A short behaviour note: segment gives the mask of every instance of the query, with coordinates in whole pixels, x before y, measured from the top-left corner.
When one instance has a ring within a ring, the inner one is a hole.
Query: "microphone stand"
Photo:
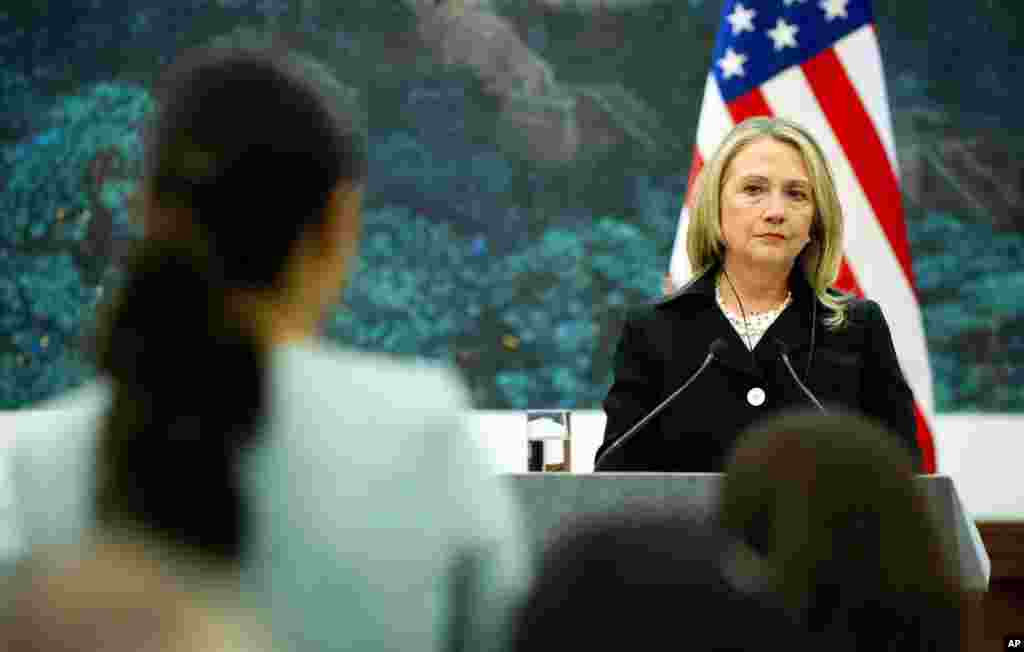
[[[694,382],[697,378],[710,364],[716,356],[726,345],[724,339],[720,338],[713,341],[708,354],[700,366],[682,385],[615,441],[596,459],[594,469],[596,473],[601,470],[601,465],[611,453],[620,447],[653,418],[666,408],[669,404]]]

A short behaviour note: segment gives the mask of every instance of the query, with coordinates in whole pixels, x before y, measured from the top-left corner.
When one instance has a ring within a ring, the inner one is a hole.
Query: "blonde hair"
[[[754,117],[735,125],[694,182],[698,184],[687,232],[687,252],[693,278],[699,277],[724,259],[724,247],[720,221],[721,191],[726,170],[737,154],[746,146],[757,140],[768,138],[793,146],[799,151],[810,176],[815,209],[810,235],[811,241],[798,256],[798,262],[811,289],[828,311],[824,324],[831,330],[840,330],[847,322],[846,296],[829,292],[839,273],[842,257],[843,227],[844,221],[831,171],[820,147],[807,131],[792,121],[775,117]]]

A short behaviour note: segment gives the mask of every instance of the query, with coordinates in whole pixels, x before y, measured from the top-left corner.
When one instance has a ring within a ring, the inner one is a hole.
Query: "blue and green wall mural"
[[[626,306],[658,297],[669,258],[720,6],[697,0],[324,0],[57,0],[15,3],[0,12],[0,409],[31,407],[92,377],[87,344],[97,306],[117,283],[120,263],[139,233],[128,204],[139,175],[140,130],[153,106],[147,89],[162,66],[187,47],[206,43],[275,39],[289,42],[323,60],[358,97],[366,114],[371,157],[362,248],[352,281],[325,326],[328,336],[355,348],[436,359],[458,367],[478,408],[598,407],[610,383],[611,359]],[[875,4],[900,159],[907,222],[935,381],[937,411],[1024,412],[1024,133],[1012,114],[1024,98],[1018,75],[1024,59],[1013,32],[1024,10],[1015,3],[974,3],[973,8],[910,0]]]

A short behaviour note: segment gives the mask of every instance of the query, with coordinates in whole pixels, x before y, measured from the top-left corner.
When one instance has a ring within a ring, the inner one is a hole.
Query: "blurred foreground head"
[[[170,244],[197,255],[215,283],[236,301],[270,295],[293,311],[321,312],[338,294],[357,246],[361,223],[361,191],[366,172],[365,139],[355,91],[343,85],[327,66],[305,55],[269,44],[249,47],[213,47],[187,52],[162,75],[154,90],[157,108],[144,135],[145,155],[139,205],[147,244]]]
[[[549,547],[543,558],[536,583],[517,620],[514,651],[568,649],[609,650],[637,649],[644,645],[669,641],[672,647],[699,652],[717,650],[803,649],[797,630],[783,612],[743,592],[729,581],[722,567],[738,553],[734,542],[691,517],[658,509],[645,510],[642,506],[579,521]]]
[[[719,518],[722,527],[749,545],[764,558],[763,581],[793,615],[812,631],[846,635],[856,649],[957,649],[961,588],[950,557],[924,497],[915,482],[911,458],[893,435],[872,421],[853,415],[793,414],[765,422],[744,434],[736,444],[720,491]]]
[[[264,414],[265,356],[273,346],[314,336],[318,320],[338,295],[357,245],[366,154],[351,96],[325,66],[290,51],[262,48],[205,49],[187,54],[166,72],[155,90],[158,107],[145,136],[145,168],[139,197],[146,238],[125,271],[126,279],[104,315],[98,349],[98,366],[113,383],[114,395],[98,448],[96,497],[97,519],[103,529],[145,533],[209,560],[237,564],[246,534],[246,511],[237,475],[241,452],[253,442]]]

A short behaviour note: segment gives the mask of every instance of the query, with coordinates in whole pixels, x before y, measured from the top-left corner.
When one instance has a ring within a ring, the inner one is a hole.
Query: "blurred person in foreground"
[[[537,581],[516,620],[514,650],[621,650],[665,647],[698,652],[778,649],[805,650],[802,632],[782,609],[732,582],[730,567],[741,565],[752,555],[743,546],[693,515],[672,513],[662,507],[640,503],[612,512],[580,518],[555,538],[543,555]]]
[[[949,549],[915,480],[911,457],[879,423],[856,415],[824,415],[798,412],[768,421],[742,434],[727,466],[717,507],[719,526],[745,543],[764,561],[757,581],[765,595],[774,595],[791,616],[812,634],[821,635],[831,650],[960,650],[965,595]]]
[[[887,323],[877,302],[850,297],[833,288],[841,265],[844,221],[831,172],[819,146],[802,127],[786,119],[758,117],[739,123],[726,137],[700,175],[687,232],[687,251],[692,271],[692,281],[668,297],[628,313],[614,358],[614,379],[603,405],[607,418],[604,441],[595,454],[596,471],[719,472],[739,432],[769,415],[814,404],[823,410],[837,406],[882,420],[919,464],[913,396],[900,367]],[[626,434],[686,382],[690,384],[659,413],[626,439]]]
[[[59,403],[67,422],[47,424],[48,434],[19,433],[15,454],[16,487],[28,552],[48,543],[142,541],[181,561],[182,572],[237,589],[266,612],[277,640],[289,649],[432,650],[457,644],[468,649],[501,649],[509,607],[527,582],[518,510],[463,422],[468,399],[455,375],[441,368],[341,349],[319,337],[319,324],[338,296],[357,253],[366,162],[362,133],[344,88],[325,67],[299,54],[273,49],[236,48],[193,51],[169,70],[156,90],[158,110],[146,136],[146,160],[139,198],[146,237],[104,319],[97,352],[102,380]]]
[[[52,548],[21,565],[5,583],[6,602],[0,609],[0,648],[6,652],[74,652],[88,650],[107,652],[258,652],[272,649],[264,631],[232,605],[216,601],[209,594],[199,595],[164,568],[150,552],[133,546],[104,544],[86,547],[66,546],[60,549]]]

